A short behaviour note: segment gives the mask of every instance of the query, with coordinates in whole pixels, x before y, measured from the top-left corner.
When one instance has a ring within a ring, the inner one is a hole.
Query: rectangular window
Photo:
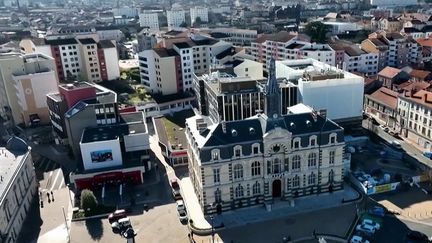
[[[329,164],[334,164],[335,158],[335,151],[330,151],[329,154]]]
[[[213,160],[218,160],[218,153],[217,152],[213,152],[212,155]]]
[[[253,153],[256,154],[260,153],[259,152],[259,148],[258,147],[254,147],[253,149]]]
[[[241,153],[240,149],[235,149],[235,155],[236,157],[240,157]]]
[[[213,169],[214,183],[220,183],[220,170],[218,167],[217,169]]]

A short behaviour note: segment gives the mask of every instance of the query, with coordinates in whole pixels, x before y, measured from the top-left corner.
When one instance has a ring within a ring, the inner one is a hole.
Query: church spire
[[[273,58],[268,61],[268,77],[265,94],[266,100],[266,113],[268,117],[272,117],[275,118],[280,116],[281,114],[281,100],[280,89],[276,78],[275,61]]]

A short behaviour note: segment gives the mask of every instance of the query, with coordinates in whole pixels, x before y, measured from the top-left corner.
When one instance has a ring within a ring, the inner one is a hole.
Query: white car
[[[360,236],[355,235],[351,238],[350,243],[369,243],[369,241],[365,239],[364,239]]]
[[[185,209],[184,201],[182,200],[177,200],[176,202],[176,206],[178,211],[182,210],[186,210]]]
[[[377,230],[381,229],[380,228],[380,224],[370,219],[364,219],[362,222],[363,225],[369,225],[376,229]]]
[[[179,210],[178,213],[179,218],[181,222],[187,222],[188,218],[187,214],[185,210]]]
[[[359,231],[363,232],[370,235],[370,234],[374,234],[376,230],[373,226],[369,225],[365,224],[367,225],[359,224],[361,225],[357,225],[356,230]]]

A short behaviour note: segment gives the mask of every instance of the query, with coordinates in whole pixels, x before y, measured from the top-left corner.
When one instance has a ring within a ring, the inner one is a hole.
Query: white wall
[[[243,62],[234,68],[234,73],[239,77],[250,77],[254,79],[262,79],[263,77],[263,66],[261,63],[245,59]]]
[[[115,48],[106,48],[102,50],[104,50],[104,54],[106,67],[108,78],[108,80],[112,80],[117,79],[120,77],[119,63],[117,49]]]
[[[154,55],[154,51],[152,50],[146,50],[138,54],[140,59],[142,58],[146,58],[148,60],[146,61],[139,60],[139,64],[141,83],[146,86],[146,89],[150,92],[156,92],[157,88],[156,83],[156,75],[155,70]],[[148,77],[148,80],[143,79],[143,75],[144,76]],[[147,67],[142,66],[147,64]]]
[[[89,143],[84,143],[83,145],[80,141],[80,146],[81,152],[84,168],[86,170],[96,169],[109,167],[120,166],[122,165],[122,158],[119,138],[115,139],[116,140],[101,141]],[[104,150],[112,150],[112,155],[113,161],[97,162],[92,162],[91,156],[91,152],[101,151]]]
[[[317,110],[326,109],[327,111],[327,117],[334,120],[339,119],[358,117],[362,116],[363,96],[364,80],[362,77],[351,74],[353,78],[339,79],[334,79],[315,81],[304,81],[300,79],[298,84],[301,102]]]

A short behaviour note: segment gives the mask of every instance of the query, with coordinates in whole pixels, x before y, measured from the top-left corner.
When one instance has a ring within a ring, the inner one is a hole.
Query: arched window
[[[301,157],[299,155],[295,155],[292,160],[292,170],[299,170],[301,166]]]
[[[220,202],[222,201],[221,196],[221,191],[218,187],[217,189],[214,193],[215,197],[215,202],[219,203]]]
[[[234,167],[234,179],[239,179],[243,178],[243,166],[240,164],[236,164]]]
[[[236,188],[235,190],[235,194],[236,198],[239,198],[244,196],[244,191],[243,187],[239,184]]]
[[[260,190],[261,186],[260,188],[260,183],[256,182],[255,183],[253,186],[253,195],[257,195],[261,193]]]
[[[310,153],[308,156],[308,167],[316,167],[317,161],[317,157],[316,153]]]
[[[281,172],[280,167],[281,167],[281,163],[279,159],[277,158],[276,157],[273,161],[273,173],[279,173]]]
[[[308,177],[308,185],[315,185],[316,183],[316,175],[312,172]]]
[[[261,167],[260,166],[260,162],[256,161],[254,161],[251,166],[251,174],[252,176],[256,176],[260,175],[260,171]]]
[[[300,185],[300,177],[297,175],[295,175],[292,180],[292,186],[293,188],[301,186]]]

